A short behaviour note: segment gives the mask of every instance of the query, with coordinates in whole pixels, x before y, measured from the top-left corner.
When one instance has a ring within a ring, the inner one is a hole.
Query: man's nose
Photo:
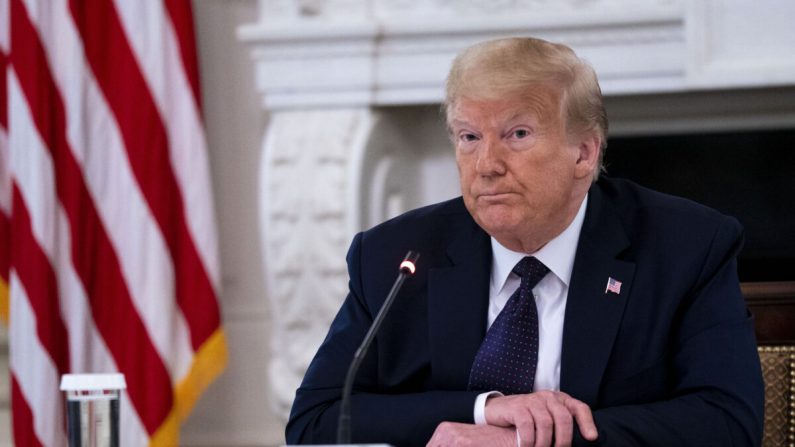
[[[483,142],[478,153],[476,164],[476,171],[479,175],[486,176],[501,175],[505,173],[505,162],[504,158],[506,149],[502,143],[498,138],[486,138]]]

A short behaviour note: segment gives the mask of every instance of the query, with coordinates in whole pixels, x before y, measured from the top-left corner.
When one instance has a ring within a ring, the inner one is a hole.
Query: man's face
[[[564,230],[573,218],[589,186],[593,164],[583,163],[583,153],[589,149],[581,141],[569,140],[561,113],[560,94],[550,88],[540,88],[495,100],[470,100],[464,97],[456,103],[451,117],[450,128],[455,145],[457,162],[465,205],[478,224],[488,233],[504,245],[516,251],[533,252]]]

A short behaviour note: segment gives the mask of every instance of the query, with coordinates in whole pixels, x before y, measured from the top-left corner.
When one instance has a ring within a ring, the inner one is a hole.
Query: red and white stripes
[[[0,117],[0,270],[6,246],[9,307],[14,435],[18,445],[62,445],[65,435],[58,379],[65,372],[123,372],[128,385],[122,401],[122,432],[124,445],[177,445],[179,424],[202,391],[225,366],[226,351],[216,296],[219,275],[208,163],[199,107],[197,71],[189,0],[146,1],[104,0],[0,0],[0,19],[7,16],[11,38],[0,37],[0,67],[7,79],[8,118]]]
[[[0,0],[0,319],[7,322],[8,316],[8,290],[10,266],[10,227],[11,205],[11,179],[8,144],[8,122],[7,89],[8,59],[10,42],[8,13],[9,15],[8,0]]]

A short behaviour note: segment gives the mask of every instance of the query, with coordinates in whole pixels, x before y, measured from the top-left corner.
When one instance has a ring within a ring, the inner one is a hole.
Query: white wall
[[[257,189],[260,148],[266,117],[259,103],[253,80],[254,72],[248,49],[235,38],[237,26],[255,20],[257,12],[256,0],[193,0],[196,27],[204,110],[218,223],[222,281],[220,299],[229,345],[229,364],[224,374],[214,383],[200,400],[182,431],[182,445],[212,446],[277,445],[283,442],[283,425],[269,409],[266,377],[269,348],[268,308],[264,290],[258,220]]]

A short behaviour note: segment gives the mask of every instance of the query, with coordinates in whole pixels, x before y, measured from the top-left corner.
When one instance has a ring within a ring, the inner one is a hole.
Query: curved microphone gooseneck
[[[416,268],[415,264],[419,257],[419,252],[409,251],[400,265],[398,275],[391,289],[354,356],[348,370],[344,384],[338,422],[337,444],[350,444],[351,432],[351,423],[350,400],[354,380],[359,367],[396,296],[406,278],[414,274]]]

